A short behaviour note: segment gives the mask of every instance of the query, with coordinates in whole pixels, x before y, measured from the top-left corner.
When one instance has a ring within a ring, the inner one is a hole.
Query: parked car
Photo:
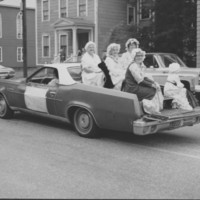
[[[106,129],[133,133],[139,135],[145,135],[158,132],[162,130],[169,130],[185,126],[191,126],[200,123],[200,107],[195,108],[193,111],[184,111],[184,110],[168,108],[163,110],[160,115],[149,115],[144,113],[142,106],[136,95],[111,89],[85,85],[81,81],[81,67],[80,63],[65,63],[61,64],[53,64],[45,65],[39,69],[27,78],[15,79],[0,79],[0,118],[12,118],[15,111],[27,112],[34,114],[63,120],[66,122],[73,124],[75,129],[80,136],[87,137],[96,137],[99,129]],[[47,85],[53,78],[54,69],[58,71],[59,82],[54,86]]]
[[[0,65],[0,78],[2,78],[6,79],[11,78],[15,76],[15,72],[14,69],[7,67],[3,67],[5,66]]]
[[[197,97],[200,102],[200,68],[189,68],[176,54],[168,53],[147,53],[144,62],[147,68],[146,72],[153,76],[154,80],[158,82],[160,85],[164,85],[166,81],[168,75],[169,69],[169,65],[174,62],[180,64],[181,68],[181,70],[179,74],[181,80],[187,89],[191,90]]]

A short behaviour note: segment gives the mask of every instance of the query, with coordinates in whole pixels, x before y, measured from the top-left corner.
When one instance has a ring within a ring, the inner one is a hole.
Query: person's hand
[[[152,85],[152,88],[153,86],[156,90],[160,90],[160,85],[156,82],[155,81]]]

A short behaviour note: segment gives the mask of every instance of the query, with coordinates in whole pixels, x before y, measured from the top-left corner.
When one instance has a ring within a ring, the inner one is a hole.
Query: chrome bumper
[[[137,135],[147,135],[156,133],[159,131],[167,130],[171,130],[186,126],[192,126],[196,124],[200,123],[200,114],[194,115],[195,116],[190,116],[179,118],[170,119],[166,120],[157,120],[149,122],[147,122],[143,119],[138,120],[133,122],[133,133]]]

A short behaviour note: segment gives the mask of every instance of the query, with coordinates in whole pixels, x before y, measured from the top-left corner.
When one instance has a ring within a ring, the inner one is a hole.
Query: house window
[[[42,53],[43,57],[50,57],[50,36],[48,35],[43,35],[42,41],[43,51],[43,55]]]
[[[66,34],[62,34],[61,36],[60,34],[60,48],[61,52],[60,57],[60,61],[63,62],[66,60],[66,57],[68,53],[68,36]]]
[[[45,21],[49,20],[49,16],[50,16],[49,12],[49,8],[50,4],[49,6],[49,0],[43,0],[42,3],[42,17],[43,21]]]
[[[78,16],[81,17],[87,16],[87,0],[78,0]]]
[[[20,11],[17,15],[16,20],[16,35],[17,39],[22,39],[23,37],[23,28],[22,19],[22,15]]]
[[[0,12],[0,38],[2,38],[2,17]]]
[[[60,18],[66,18],[68,15],[68,0],[60,0]]]
[[[135,7],[129,6],[127,8],[127,23],[128,25],[133,24],[135,24]]]
[[[3,56],[2,47],[0,47],[0,62],[4,61],[3,60]]]
[[[17,62],[23,62],[23,47],[17,47]]]
[[[140,18],[141,20],[150,19],[151,17],[151,1],[147,0],[140,0]]]

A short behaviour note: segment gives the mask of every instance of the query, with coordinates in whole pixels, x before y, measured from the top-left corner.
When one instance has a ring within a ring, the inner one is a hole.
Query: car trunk
[[[134,134],[139,135],[146,135],[156,133],[160,131],[167,130],[171,130],[182,127],[187,126],[192,126],[192,125],[200,123],[200,107],[195,108],[191,111],[180,109],[173,109],[171,106],[171,99],[165,99],[164,104],[164,108],[161,112],[160,114],[145,114],[141,119],[137,120],[133,123],[133,130]]]

